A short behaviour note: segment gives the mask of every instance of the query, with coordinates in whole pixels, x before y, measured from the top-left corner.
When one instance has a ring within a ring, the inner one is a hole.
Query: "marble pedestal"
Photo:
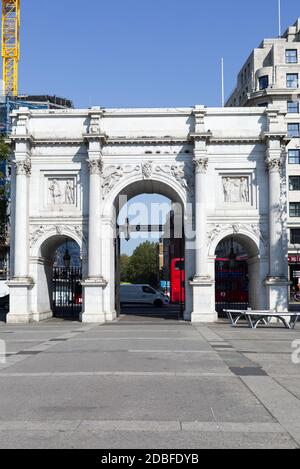
[[[104,323],[106,319],[105,314],[103,310],[103,290],[107,287],[107,282],[102,278],[97,279],[89,279],[83,282],[82,281],[83,293],[83,312],[81,315],[81,321],[84,323]]]

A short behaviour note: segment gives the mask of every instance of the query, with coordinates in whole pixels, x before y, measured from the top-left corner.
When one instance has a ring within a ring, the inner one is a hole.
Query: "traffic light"
[[[160,271],[160,274],[161,280],[166,280],[167,278],[167,270],[165,266],[163,266]]]

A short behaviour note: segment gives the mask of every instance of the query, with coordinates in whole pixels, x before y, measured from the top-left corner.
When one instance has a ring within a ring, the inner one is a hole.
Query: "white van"
[[[161,307],[164,305],[169,303],[169,299],[161,292],[153,288],[147,284],[125,284],[120,286],[120,304],[146,304],[153,305],[156,307]]]

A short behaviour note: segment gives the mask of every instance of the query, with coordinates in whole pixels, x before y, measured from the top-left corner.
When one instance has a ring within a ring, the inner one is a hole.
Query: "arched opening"
[[[39,261],[37,267],[37,276],[39,288],[37,290],[37,307],[40,313],[45,313],[50,310],[52,316],[59,318],[74,320],[78,320],[82,309],[82,289],[81,285],[82,275],[81,254],[80,247],[76,241],[68,236],[58,235],[54,235],[43,242],[40,248],[40,252]]]
[[[181,319],[185,310],[186,292],[184,226],[184,205],[179,194],[167,184],[151,180],[143,180],[131,184],[122,190],[115,200],[116,225],[115,254],[115,306],[118,316],[125,318],[136,316],[147,318]]]
[[[231,234],[222,239],[217,246],[215,253],[215,297],[216,309],[219,317],[224,317],[224,309],[240,309],[249,308],[258,309],[262,303],[261,287],[260,280],[261,275],[259,250],[255,242],[244,234]]]

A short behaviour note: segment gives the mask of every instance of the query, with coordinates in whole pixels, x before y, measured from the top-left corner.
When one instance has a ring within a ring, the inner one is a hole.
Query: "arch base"
[[[268,296],[269,310],[275,310],[279,312],[287,312],[289,309],[288,293],[288,289],[290,285],[290,283],[286,278],[282,277],[266,277],[265,284],[267,288]]]
[[[27,277],[21,278],[15,278],[8,282],[10,293],[10,297],[9,312],[6,320],[8,324],[14,324],[29,323],[33,321],[34,319],[32,312],[30,310],[30,290],[34,287],[34,283],[32,279]]]
[[[102,278],[95,278],[91,279],[88,279],[82,283],[83,291],[83,312],[81,315],[80,320],[84,323],[105,323],[106,319],[104,310],[103,305],[103,292],[107,285],[107,282]]]
[[[191,315],[191,323],[210,323],[217,322],[218,316],[215,310],[214,304],[214,280],[209,277],[195,277],[193,281],[189,282],[193,289],[193,311]]]

